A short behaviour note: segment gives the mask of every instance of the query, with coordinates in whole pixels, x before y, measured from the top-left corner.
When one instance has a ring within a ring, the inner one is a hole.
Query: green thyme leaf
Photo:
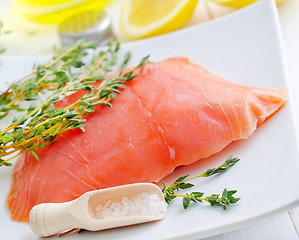
[[[34,158],[38,161],[39,161],[39,158],[37,154],[33,151],[29,151]]]
[[[190,199],[189,195],[186,195],[183,199],[183,205],[184,209],[187,209],[190,204]]]

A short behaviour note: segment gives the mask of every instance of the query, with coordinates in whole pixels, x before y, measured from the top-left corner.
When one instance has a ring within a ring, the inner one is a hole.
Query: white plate
[[[219,193],[225,188],[238,190],[237,196],[242,198],[240,202],[225,211],[219,208],[211,208],[208,204],[195,205],[186,210],[182,208],[179,198],[169,206],[168,215],[164,220],[157,222],[93,233],[85,232],[64,238],[67,239],[196,239],[221,233],[239,228],[271,214],[288,209],[299,203],[299,193],[298,189],[299,173],[297,146],[290,100],[286,106],[258,129],[251,138],[233,143],[220,153],[208,159],[186,167],[181,167],[165,180],[170,181],[183,174],[189,173],[195,174],[222,163],[227,156],[232,154],[241,158],[240,162],[226,173],[207,179],[200,179],[195,182],[197,187],[193,190],[203,191],[208,194]],[[281,36],[279,31],[277,14],[273,1],[265,0],[238,11],[231,15],[205,24],[162,36],[131,43],[123,46],[124,51],[131,50],[134,58],[132,64],[136,63],[142,57],[150,53],[153,61],[161,60],[173,56],[186,56],[213,72],[233,81],[248,85],[264,87],[287,87],[286,74],[281,47]],[[8,214],[3,206],[9,186],[11,169],[0,168],[0,228],[3,239],[23,240],[36,238],[30,230],[28,225],[10,221]],[[0,72],[1,87],[4,87],[3,79],[12,80],[25,74],[30,70],[33,62],[44,62],[45,57],[27,59],[1,58]]]

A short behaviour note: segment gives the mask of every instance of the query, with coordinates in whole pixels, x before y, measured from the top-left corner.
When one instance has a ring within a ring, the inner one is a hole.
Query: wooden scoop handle
[[[41,237],[45,237],[53,235],[72,228],[78,224],[78,221],[70,214],[70,210],[71,202],[67,202],[65,203],[54,203],[40,204],[35,206],[31,209],[30,216],[30,224],[33,232]]]

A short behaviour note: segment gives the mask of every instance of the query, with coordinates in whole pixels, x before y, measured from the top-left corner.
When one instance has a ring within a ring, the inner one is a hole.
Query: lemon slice
[[[183,26],[189,19],[192,15],[196,5],[198,1],[196,0],[124,0],[123,3],[121,15],[121,27],[124,34],[130,37],[137,38],[144,38],[166,33],[177,29]]]
[[[97,10],[102,8],[108,4],[112,0],[42,0],[44,1],[38,0],[13,0],[14,4],[14,11],[16,12],[24,18],[28,20],[36,23],[47,24],[54,24],[62,22],[65,19],[71,16],[81,12],[92,10]]]
[[[45,7],[55,5],[67,3],[73,1],[71,0],[39,0],[12,0],[12,2],[22,5],[32,7]]]
[[[258,1],[259,0],[209,0],[211,1],[224,6],[235,8],[241,8],[251,4]],[[276,0],[277,5],[278,4],[284,1],[285,0]]]

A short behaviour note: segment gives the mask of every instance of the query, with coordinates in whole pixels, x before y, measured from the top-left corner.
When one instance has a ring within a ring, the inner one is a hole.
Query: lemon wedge
[[[198,1],[199,0],[124,0],[121,12],[121,28],[124,34],[130,37],[135,38],[142,38],[154,36],[170,32],[179,28],[183,26],[189,19],[192,15]]]
[[[241,8],[251,4],[258,1],[259,0],[209,0],[211,1],[224,6],[235,8]],[[284,1],[285,0],[276,0],[277,5],[278,4]]]

